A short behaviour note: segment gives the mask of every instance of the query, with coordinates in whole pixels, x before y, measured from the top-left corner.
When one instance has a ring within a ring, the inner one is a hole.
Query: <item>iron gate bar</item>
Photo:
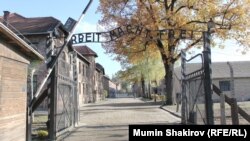
[[[58,93],[57,94],[60,99],[56,99],[58,100],[57,103],[61,103],[60,107],[57,108],[56,119],[56,137],[63,135],[64,133],[68,131],[69,128],[73,128],[74,123],[76,123],[76,119],[74,117],[74,112],[78,111],[75,109],[73,105],[75,97],[78,96],[74,93],[77,92],[73,90],[75,86],[77,83],[74,82],[74,75],[69,72],[73,66],[73,69],[75,65],[73,65],[66,61],[62,59],[59,59],[58,63],[59,63],[60,70],[57,75],[58,83],[57,87],[58,91]]]
[[[62,114],[63,115],[68,118],[69,122],[70,120],[69,113],[67,108],[66,105],[67,103],[68,105],[69,99],[68,97],[70,96],[68,95],[69,96],[65,99],[65,93],[64,93],[65,91],[62,92],[60,88],[62,88],[59,86],[67,86],[69,85],[65,85],[59,84],[58,87],[59,87],[58,91],[59,89],[59,94],[61,97],[63,105],[63,109]],[[58,126],[61,120],[62,116],[60,116],[58,121],[57,124]],[[65,126],[63,129],[60,130],[62,130],[66,128]],[[64,95],[64,98],[63,96]],[[58,127],[57,128],[58,130]]]
[[[195,101],[194,102],[196,102],[198,97],[197,98],[199,90],[201,90],[201,86],[202,86],[203,82],[201,81],[200,85],[200,84],[196,94],[195,94]],[[193,104],[192,110],[194,109],[194,106],[195,104]],[[201,79],[202,80],[202,79]]]
[[[198,98],[202,97],[204,100],[204,95],[202,90],[201,92],[201,89],[204,83],[204,77],[202,76],[201,75],[200,79],[191,80],[191,81],[189,80],[187,84],[189,88],[188,90],[189,104],[186,106],[188,106],[187,110],[188,108],[189,118],[188,116],[189,122],[190,122],[194,124],[198,121],[196,121],[197,119],[197,115],[195,110],[194,112],[194,107],[198,108],[200,114],[199,114],[202,119],[203,123],[207,123],[203,121],[204,117],[204,113],[203,115],[202,113],[198,105],[199,105],[197,100],[197,98]],[[197,90],[196,86],[198,86],[195,84],[199,83],[199,86]],[[204,105],[204,103],[200,104],[200,105]],[[193,87],[194,86],[196,87]]]
[[[38,96],[39,96],[42,89],[46,83],[48,79],[52,74],[53,76],[53,69],[54,69],[61,54],[67,45],[70,43],[71,39],[72,36],[74,31],[75,31],[76,27],[78,24],[82,19],[85,15],[91,4],[93,0],[89,0],[88,4],[87,5],[81,14],[81,15],[76,23],[72,29],[72,30],[67,37],[66,40],[55,57],[54,59],[53,57],[51,64],[48,69],[48,72],[45,77],[41,82],[41,83],[38,88],[35,94],[33,99],[31,101],[29,105],[29,108],[30,106],[32,110],[33,105],[37,100]],[[28,111],[31,112],[32,114],[32,111]]]
[[[204,66],[203,64],[204,60],[203,59],[203,55],[200,53],[194,56],[189,59],[185,59],[186,62],[190,62],[191,61],[199,56],[201,57],[201,60],[202,64],[201,62],[202,65],[200,69],[194,71],[189,73],[190,74],[184,74],[187,75],[194,73],[198,71],[203,70]]]
[[[49,139],[51,140],[55,140],[56,138],[56,119],[55,115],[57,107],[56,101],[57,97],[57,88],[56,90],[57,86],[57,84],[58,78],[57,80],[56,75],[58,70],[58,66],[56,64],[52,72],[51,81],[52,86],[51,87],[51,91],[49,95],[49,99],[48,114],[48,125]]]
[[[203,55],[204,53],[204,68],[205,80],[204,84],[205,98],[205,104],[206,114],[207,124],[209,125],[213,125],[214,123],[213,107],[212,96],[213,91],[212,90],[211,73],[212,73],[211,66],[211,49],[210,44],[211,36],[210,27],[208,27],[208,31],[207,32],[203,32],[204,48]]]
[[[200,53],[194,56],[189,59],[185,59],[186,61],[187,62],[188,62],[194,59],[199,56],[201,57],[203,63],[203,58],[201,53]],[[203,67],[203,64],[202,65]]]
[[[197,105],[197,109],[200,114],[201,116],[202,114],[202,113],[199,107]],[[206,119],[204,118],[202,118],[203,123],[206,123]]]
[[[195,110],[194,110],[195,108],[198,112],[200,118],[202,119],[203,123],[207,123],[205,122],[204,121],[204,115],[197,103],[198,103],[198,98],[199,100],[201,96],[204,100],[204,94],[202,94],[201,90],[203,90],[202,87],[204,85],[203,80],[204,82],[204,61],[203,54],[199,53],[189,59],[185,59],[185,53],[182,49],[181,55],[182,54],[182,97],[183,95],[182,102],[183,100],[182,109],[182,123],[186,124],[187,123],[196,123],[197,118],[197,114]],[[201,66],[195,70],[188,73],[186,73],[186,62],[189,62],[199,57],[201,60]],[[199,83],[199,87],[197,89],[196,87],[196,83]],[[187,87],[189,87],[188,91],[187,92]],[[194,87],[191,89],[189,88]]]
[[[182,95],[181,101],[182,99],[181,105],[182,103],[181,108],[181,123],[183,124],[187,124],[187,106],[186,108],[187,103],[186,90],[186,82],[185,77],[186,65],[186,61],[185,63],[186,59],[185,60],[186,56],[186,52],[183,50],[181,50],[181,90],[182,88],[181,97]]]
[[[196,70],[198,71],[193,72],[190,74],[186,75],[187,78],[185,80],[187,81],[200,77],[204,75],[203,72],[204,74],[204,70],[202,69],[200,70]]]
[[[200,64],[202,64],[200,69],[194,71],[189,73],[190,74],[185,74],[184,72],[185,78],[185,80],[189,80],[200,76],[202,75],[203,72],[204,74],[204,64],[203,66],[204,62],[204,61],[201,53],[198,54],[194,56],[189,59],[184,59],[186,62],[190,62],[191,61],[199,56],[200,56],[201,60],[202,63]]]
[[[211,67],[211,50],[210,46],[211,34],[211,27],[208,26],[208,30],[207,32],[203,32],[203,36],[204,48],[203,55],[202,64],[204,64],[203,69],[204,67],[204,80],[205,106],[206,124],[212,125],[214,124],[213,113],[212,91],[211,78],[211,72],[212,74]],[[186,78],[188,75],[185,74],[186,68],[186,62],[187,62],[195,58],[200,55],[197,55],[193,57],[187,61],[184,57],[186,57],[185,52],[183,51],[181,52],[182,62],[182,72],[181,70],[182,76],[182,91],[183,100],[182,113],[184,117],[182,117],[182,122],[186,123],[187,115],[185,110],[187,110],[188,109],[184,107],[187,106],[186,90],[187,80]],[[188,73],[193,75],[189,75],[189,80],[199,74],[198,71],[195,72]],[[204,63],[203,61],[204,58]]]

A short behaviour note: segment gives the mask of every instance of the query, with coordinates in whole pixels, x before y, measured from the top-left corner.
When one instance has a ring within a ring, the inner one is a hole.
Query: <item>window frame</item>
[[[220,81],[219,82],[219,86],[220,90],[224,92],[227,91],[231,91],[231,85],[229,80],[222,80]]]

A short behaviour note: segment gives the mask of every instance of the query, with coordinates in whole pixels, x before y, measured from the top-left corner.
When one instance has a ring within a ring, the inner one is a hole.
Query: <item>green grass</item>
[[[33,127],[32,131],[32,135],[34,136],[38,136],[40,131],[44,131],[47,132],[47,128],[46,123],[48,119],[48,116],[46,115],[35,115],[33,122],[32,129]]]
[[[46,115],[36,115],[34,118],[33,124],[37,124],[47,122],[48,118],[48,116]]]

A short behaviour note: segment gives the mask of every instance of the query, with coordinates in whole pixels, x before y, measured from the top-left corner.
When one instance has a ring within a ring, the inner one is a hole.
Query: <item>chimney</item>
[[[8,11],[4,11],[4,22],[3,20],[4,25],[8,26],[9,22],[8,23],[8,19],[10,12]]]

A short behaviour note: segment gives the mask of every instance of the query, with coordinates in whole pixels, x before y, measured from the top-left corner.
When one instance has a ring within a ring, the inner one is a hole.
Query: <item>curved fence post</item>
[[[232,124],[234,125],[238,125],[239,123],[238,112],[237,101],[235,96],[234,83],[234,74],[232,66],[229,62],[226,63],[228,64],[230,71],[230,81],[231,97],[231,101],[232,103],[231,110]]]

